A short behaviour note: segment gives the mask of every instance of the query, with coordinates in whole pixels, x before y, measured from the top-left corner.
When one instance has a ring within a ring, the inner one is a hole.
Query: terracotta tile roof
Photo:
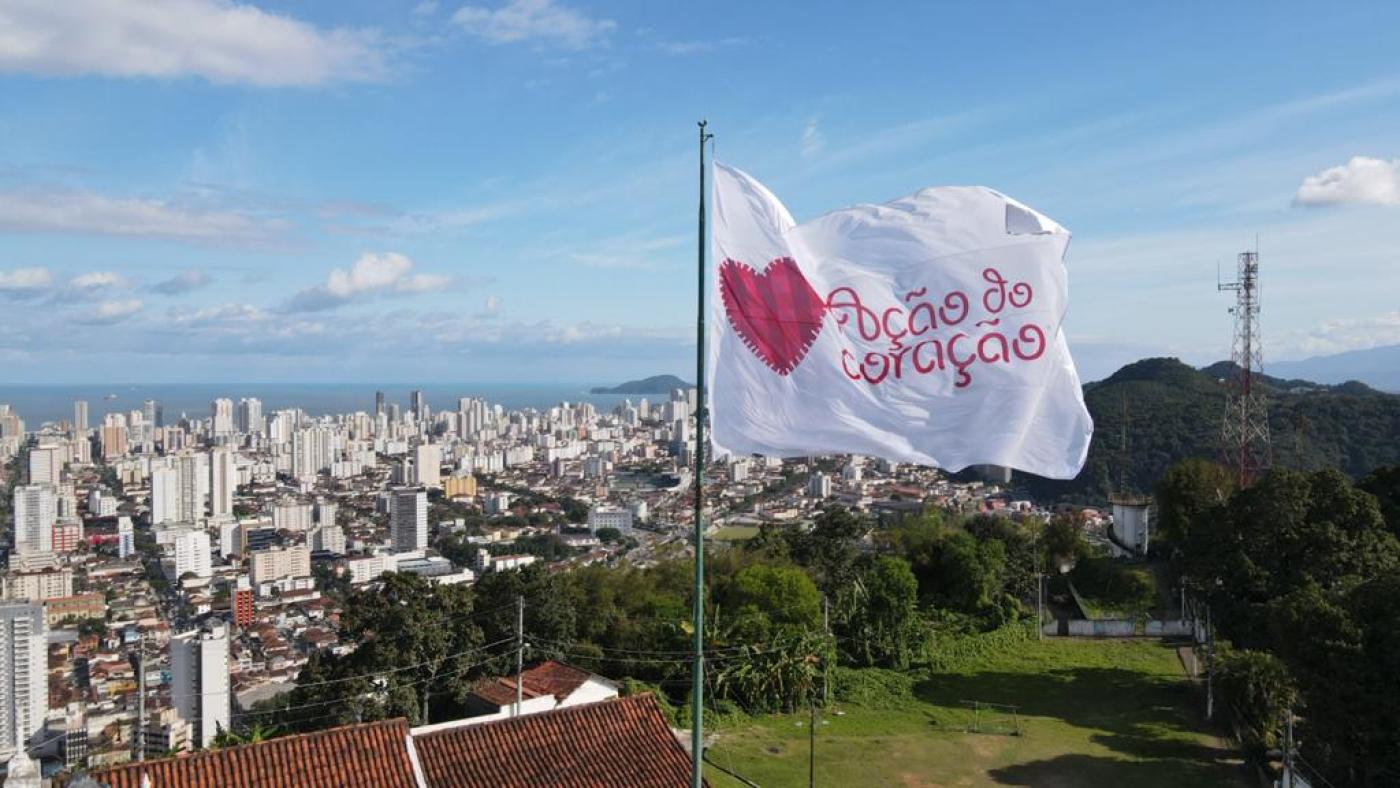
[[[529,699],[548,694],[554,696],[561,703],[593,676],[590,672],[550,659],[522,673],[523,697]],[[481,680],[472,690],[473,694],[498,706],[506,706],[515,703],[515,676]]]
[[[411,788],[416,785],[405,741],[409,731],[406,719],[399,719],[339,727],[313,733],[285,736],[264,742],[199,753],[190,756],[133,763],[109,770],[93,772],[91,776],[100,784],[116,788],[142,788],[142,776],[149,776],[151,788],[280,788],[291,785],[300,788]]]
[[[522,675],[524,687],[528,690],[533,690],[540,694],[552,694],[561,702],[590,679],[592,675],[589,671],[584,670],[553,660],[549,660],[526,671]]]
[[[501,677],[482,680],[473,687],[472,694],[497,706],[503,707],[514,704],[516,697],[516,685],[514,677]],[[530,699],[538,697],[544,693],[533,690],[526,681],[521,694],[524,699]]]
[[[414,736],[414,744],[430,788],[465,788],[469,786],[551,786],[555,788],[591,788],[605,786],[628,786],[632,788],[676,788],[690,784],[689,757],[671,731],[655,699],[649,693],[475,725],[466,725]]]

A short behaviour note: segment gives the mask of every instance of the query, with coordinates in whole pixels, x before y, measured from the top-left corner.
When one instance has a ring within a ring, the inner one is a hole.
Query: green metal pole
[[[703,656],[704,634],[704,550],[703,495],[705,456],[705,339],[706,211],[706,177],[705,144],[713,136],[707,133],[707,120],[699,121],[699,185],[697,292],[697,338],[696,371],[697,398],[695,412],[696,434],[696,449],[694,455],[694,556],[693,636],[694,650],[691,703],[692,707],[692,788],[703,788],[703,714],[704,662]]]

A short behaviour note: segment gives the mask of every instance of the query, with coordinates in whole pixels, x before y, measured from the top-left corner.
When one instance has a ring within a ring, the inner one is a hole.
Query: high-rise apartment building
[[[179,533],[174,540],[174,567],[173,578],[177,579],[189,573],[201,578],[212,577],[211,545],[209,534],[202,530],[190,530]]]
[[[78,436],[82,436],[88,430],[89,424],[89,407],[87,401],[79,400],[74,402],[74,430]]]
[[[209,512],[212,517],[231,515],[233,511],[234,492],[238,480],[233,451],[219,448],[211,452],[209,465],[210,475],[210,503]]]
[[[431,488],[437,488],[441,486],[441,471],[442,453],[440,445],[424,443],[417,446],[415,450],[414,469],[415,483],[419,486]]]
[[[42,444],[30,449],[28,466],[30,484],[38,484],[57,485],[61,482],[62,470],[66,461],[67,447],[50,444]]]
[[[0,602],[0,761],[8,759],[16,750],[16,744],[25,745],[43,726],[48,704],[46,668],[47,662],[44,610],[41,605]]]
[[[229,668],[229,646],[226,626],[219,622],[206,629],[183,633],[172,638],[170,644],[172,683],[171,689],[173,706],[190,727],[192,742],[197,747],[208,747],[220,730],[228,730],[230,725]]]
[[[397,488],[390,493],[390,526],[392,547],[395,552],[407,552],[426,549],[427,545],[427,495],[425,490],[412,488]]]
[[[211,405],[210,436],[216,439],[225,438],[234,434],[233,403],[231,399],[225,398],[214,399]]]
[[[255,398],[244,398],[239,400],[237,427],[239,432],[249,434],[261,434],[263,430],[262,404],[260,400]]]
[[[53,527],[57,521],[57,506],[55,490],[51,485],[40,485],[16,486],[13,501],[14,519],[13,548],[17,556],[51,552]]]

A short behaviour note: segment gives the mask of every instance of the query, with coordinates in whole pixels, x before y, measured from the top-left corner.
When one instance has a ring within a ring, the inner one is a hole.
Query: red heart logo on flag
[[[792,258],[784,257],[773,260],[761,274],[742,262],[726,259],[720,267],[720,289],[727,315],[737,334],[757,357],[780,375],[786,376],[800,364],[821,331],[826,306],[824,301],[810,285]]]

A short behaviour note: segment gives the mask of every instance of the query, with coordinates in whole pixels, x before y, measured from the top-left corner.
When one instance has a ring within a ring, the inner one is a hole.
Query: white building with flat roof
[[[229,646],[226,627],[221,623],[212,625],[209,629],[186,632],[172,638],[170,644],[172,680],[171,687],[172,703],[179,714],[190,726],[192,740],[196,747],[208,747],[220,730],[228,730],[230,725],[229,664]]]

